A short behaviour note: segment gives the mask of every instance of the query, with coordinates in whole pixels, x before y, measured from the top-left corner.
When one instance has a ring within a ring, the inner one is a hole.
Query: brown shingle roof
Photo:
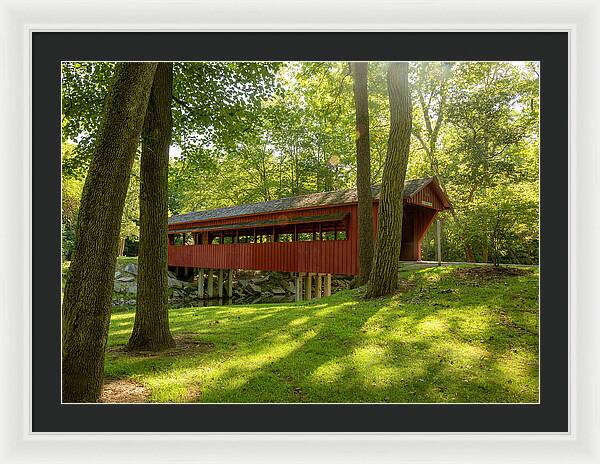
[[[357,195],[356,188],[344,190],[309,194],[269,201],[228,207],[176,215],[169,218],[169,224],[173,224],[217,219],[297,209],[304,208],[351,203],[357,203]],[[432,180],[432,178],[406,180],[404,188],[404,197],[407,198],[413,195]],[[373,185],[372,190],[373,198],[378,200],[381,189],[381,185]]]

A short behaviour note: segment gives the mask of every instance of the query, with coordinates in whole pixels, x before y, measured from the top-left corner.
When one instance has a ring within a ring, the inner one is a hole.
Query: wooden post
[[[306,278],[306,292],[305,290],[306,296],[306,300],[311,300],[312,298],[312,281],[313,273],[307,273]]]
[[[436,252],[437,256],[438,266],[441,266],[441,223],[439,219],[436,222]]]
[[[319,299],[321,298],[322,294],[322,275],[320,272],[318,275],[317,273],[316,286],[316,298]]]
[[[325,296],[331,296],[331,274],[326,274],[325,276],[324,295]]]
[[[295,292],[296,292],[295,296],[295,300],[297,301],[301,301],[302,299],[302,293],[303,273],[298,273],[295,277]]]
[[[227,296],[230,298],[232,298],[233,294],[232,290],[233,278],[233,269],[229,269],[228,273],[227,286]]]
[[[219,269],[218,280],[218,287],[217,291],[218,293],[218,297],[221,298],[223,297],[223,273],[224,273],[223,269]]]
[[[204,299],[204,269],[200,268],[202,269],[199,269],[198,280],[198,297],[202,299],[203,297]]]
[[[209,269],[208,272],[207,286],[208,294],[208,298],[212,298],[214,295],[214,288],[213,281],[214,273],[212,269]]]

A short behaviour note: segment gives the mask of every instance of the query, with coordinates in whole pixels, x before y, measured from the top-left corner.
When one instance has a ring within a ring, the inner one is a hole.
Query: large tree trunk
[[[356,281],[357,285],[364,285],[367,281],[371,272],[374,245],[373,218],[373,202],[371,188],[370,152],[369,129],[368,92],[367,84],[368,78],[368,62],[351,63],[352,74],[354,81],[354,98],[356,113],[356,145],[357,167],[358,223],[359,251],[359,274]]]
[[[387,155],[383,172],[379,207],[378,224],[378,239],[373,262],[373,267],[369,279],[366,296],[372,298],[391,293],[397,289],[398,281],[399,262],[401,250],[403,203],[403,193],[408,161],[412,119],[411,101],[408,80],[408,63],[392,63],[389,67],[387,76],[390,107],[390,132],[388,143]]]
[[[62,391],[63,402],[96,402],[100,395],[103,381],[104,356],[111,310],[114,273],[119,242],[119,234],[124,204],[135,154],[141,132],[156,65],[151,63],[123,63],[117,65],[104,110],[103,119],[98,135],[94,154],[84,186],[78,216],[74,252],[65,288],[63,304]]]
[[[137,304],[133,331],[128,344],[128,349],[157,351],[175,346],[169,327],[167,303],[167,264],[168,242],[167,233],[168,211],[167,186],[168,180],[169,155],[172,127],[171,100],[172,96],[172,79],[173,67],[172,63],[160,63],[157,68],[146,114],[142,136],[142,148],[140,174],[140,233],[138,262],[139,266]]]

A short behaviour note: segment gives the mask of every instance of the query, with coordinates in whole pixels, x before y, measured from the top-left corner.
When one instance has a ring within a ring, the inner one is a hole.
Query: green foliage
[[[77,177],[71,172],[63,167],[62,178],[62,205],[61,226],[62,234],[62,247],[63,259],[67,260],[70,259],[74,248],[75,232],[75,227],[81,194],[83,189],[83,179]],[[74,157],[74,145],[63,143],[62,148],[63,166],[68,164]]]
[[[105,368],[107,378],[129,378],[150,388],[150,401],[157,402],[526,402],[538,401],[538,274],[482,279],[456,275],[455,268],[445,267],[403,272],[406,292],[391,297],[364,301],[359,290],[341,292],[329,298],[301,303],[171,309],[170,326],[176,339],[186,339],[191,348],[156,356],[128,355],[120,350],[131,333],[133,310],[116,308],[111,320]],[[205,349],[193,349],[193,342],[204,344]]]
[[[174,64],[173,100],[173,116],[174,120],[173,143],[180,147],[184,155],[189,151],[194,151],[201,146],[222,149],[230,149],[235,146],[235,139],[253,128],[254,118],[262,100],[276,92],[274,77],[280,63],[234,63],[220,62],[216,63],[183,62]],[[62,66],[62,128],[63,140],[77,144],[76,156],[64,165],[64,169],[85,173],[90,160],[95,134],[99,124],[102,109],[114,68],[114,62],[65,62]]]
[[[415,71],[417,91],[425,96],[426,102],[420,101],[417,107],[415,128],[416,148],[411,156],[412,173],[423,175],[438,174],[454,206],[453,214],[444,214],[443,259],[464,261],[466,245],[471,248],[477,261],[537,263],[539,236],[538,224],[539,162],[539,77],[536,63],[517,64],[511,63],[471,63],[448,65],[445,78],[440,67],[420,65]],[[431,120],[435,122],[441,113],[445,116],[435,141],[427,131],[423,106],[427,110]],[[424,242],[424,257],[434,259],[433,231],[430,231]],[[497,230],[503,224],[504,230]]]
[[[138,157],[134,162],[126,197],[124,207],[120,231],[120,239],[123,240],[127,239],[136,241],[139,237],[139,206],[140,184],[140,161]]]
[[[355,186],[354,108],[348,62],[281,63],[174,63],[173,113],[174,117],[173,150],[169,175],[169,210],[173,214]],[[477,261],[495,260],[537,263],[538,254],[539,130],[539,63],[471,62],[444,63],[426,62],[410,64],[410,75],[413,97],[413,132],[407,178],[437,176],[454,205],[453,213],[443,213],[443,259],[465,260],[465,248],[470,246]],[[63,139],[75,142],[73,155],[64,160],[62,171],[74,176],[83,176],[113,63],[64,63],[63,68]],[[389,127],[389,106],[386,83],[386,63],[369,63],[369,98],[372,174],[373,183],[380,182],[386,152]],[[129,195],[123,235],[136,237],[136,206]],[[433,236],[431,231],[423,244],[424,258],[434,258]],[[494,234],[495,224],[508,224],[502,235]],[[508,212],[502,194],[515,203]],[[131,195],[135,196],[136,180],[132,178]]]

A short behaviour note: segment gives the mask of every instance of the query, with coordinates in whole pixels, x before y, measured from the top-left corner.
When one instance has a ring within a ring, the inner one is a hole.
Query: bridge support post
[[[302,287],[304,275],[304,273],[297,273],[295,277],[295,301],[301,301],[302,299]]]
[[[224,271],[223,269],[219,269],[218,278],[218,287],[217,292],[218,290],[218,297],[221,298],[223,297],[223,293]]]
[[[319,299],[321,298],[322,294],[322,274],[320,273],[318,273],[316,279],[316,298]]]
[[[325,275],[324,296],[331,296],[331,274],[327,274]]]
[[[232,298],[233,294],[232,288],[233,282],[233,269],[229,269],[228,273],[227,284],[227,294],[228,298]]]
[[[312,298],[312,278],[314,274],[312,273],[307,273],[306,278],[306,290],[305,292],[306,296],[306,300],[311,300]]]
[[[198,297],[202,299],[203,297],[204,299],[204,270],[202,267],[200,270],[199,268],[198,281]]]
[[[208,269],[208,277],[207,282],[208,298],[212,298],[214,294],[214,286],[213,282],[214,272],[212,269]]]

